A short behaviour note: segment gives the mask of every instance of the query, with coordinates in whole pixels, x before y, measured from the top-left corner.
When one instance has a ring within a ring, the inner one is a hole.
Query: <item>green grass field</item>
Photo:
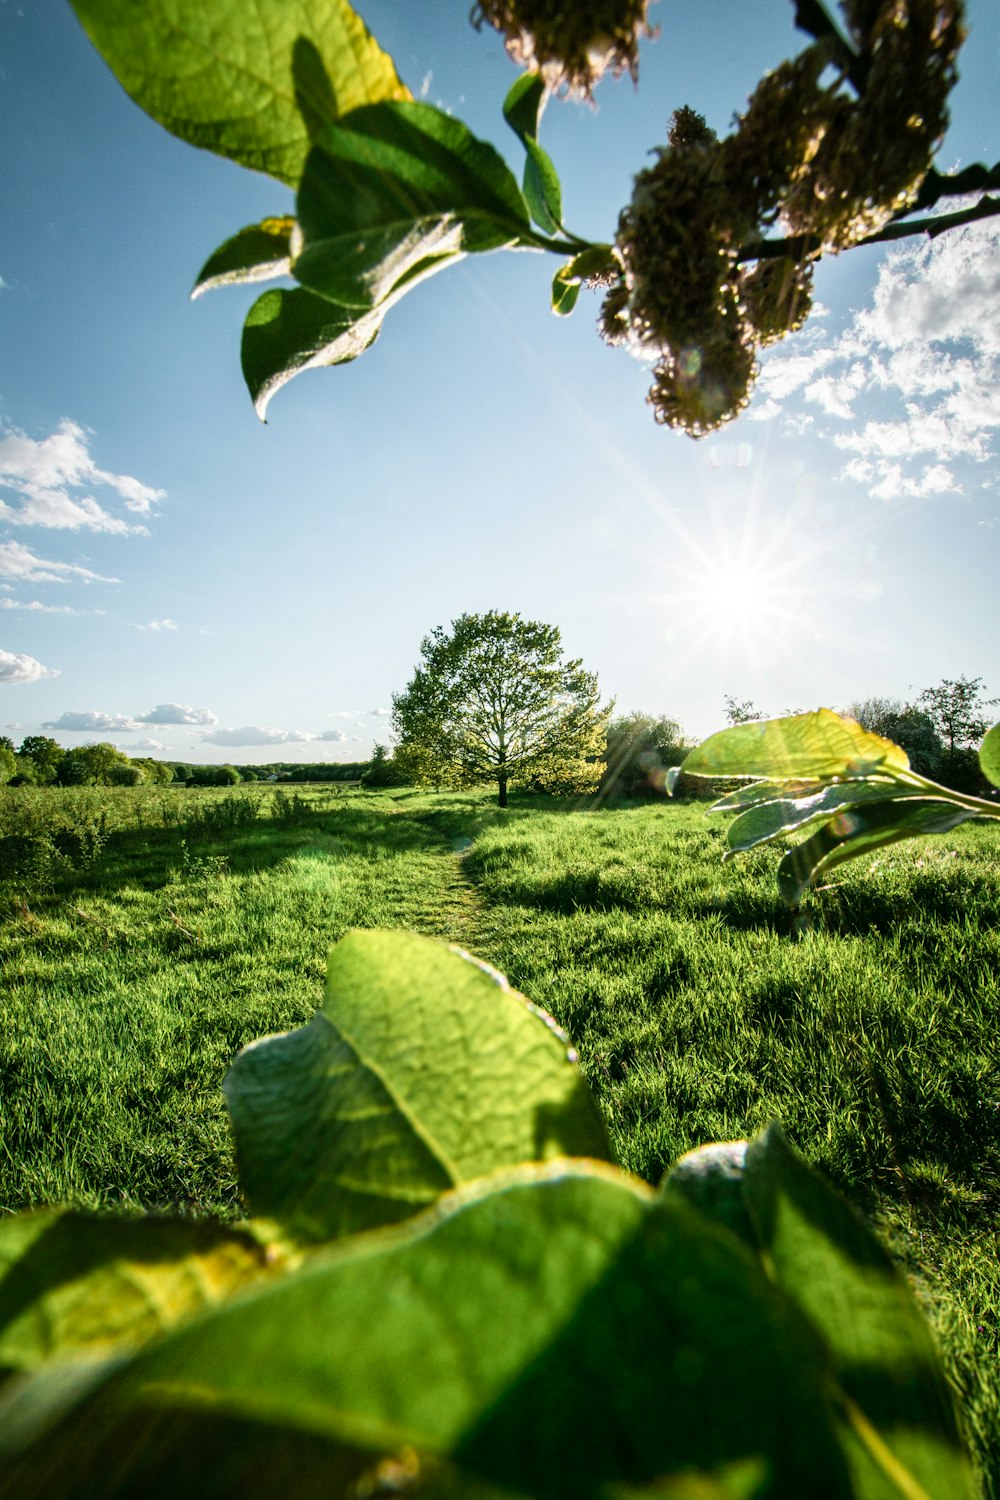
[[[0,1211],[50,1203],[235,1215],[240,1212],[220,1081],[236,1049],[256,1036],[306,1022],[321,997],[326,949],[351,926],[401,926],[448,939],[491,961],[568,1029],[605,1114],[622,1166],[654,1182],[680,1153],[707,1140],[743,1137],[778,1117],[794,1141],[872,1220],[908,1273],[938,1330],[990,1500],[1000,1496],[1000,1236],[1000,1047],[998,1043],[1000,872],[995,828],[968,827],[941,839],[901,845],[851,866],[834,887],[813,897],[795,932],[777,897],[771,850],[723,864],[724,822],[697,804],[584,808],[524,798],[501,814],[487,795],[243,787],[229,791],[0,790],[0,895],[4,1005],[0,1044]]]

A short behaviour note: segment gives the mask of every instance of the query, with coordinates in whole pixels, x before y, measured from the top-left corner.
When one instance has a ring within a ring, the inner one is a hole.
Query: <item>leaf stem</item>
[[[795,12],[794,25],[818,41],[829,43],[831,60],[838,65],[859,95],[863,94],[867,85],[869,70],[868,60],[855,51],[837,28],[821,0],[793,0]]]

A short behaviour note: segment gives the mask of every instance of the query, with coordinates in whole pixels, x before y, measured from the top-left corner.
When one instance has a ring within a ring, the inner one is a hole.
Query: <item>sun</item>
[[[691,613],[691,622],[701,634],[721,644],[744,644],[749,648],[766,644],[771,639],[779,643],[794,624],[796,590],[790,584],[784,569],[750,564],[750,559],[705,561],[687,580],[686,603]]]

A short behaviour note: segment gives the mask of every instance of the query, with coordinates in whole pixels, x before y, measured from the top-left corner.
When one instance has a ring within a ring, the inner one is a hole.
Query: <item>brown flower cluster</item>
[[[649,399],[657,420],[699,436],[712,431],[747,405],[756,369],[756,351],[801,326],[808,314],[813,263],[821,254],[855,245],[913,202],[947,122],[947,97],[956,77],[955,58],[963,37],[962,0],[844,0],[855,63],[851,79],[864,82],[856,98],[847,93],[833,42],[821,40],[761,80],[733,134],[721,141],[690,108],[675,113],[667,145],[657,150],[655,164],[637,176],[632,201],[621,215],[615,247],[622,273],[604,299],[600,327],[608,342],[630,344],[656,359]],[[790,237],[802,237],[799,255],[747,263],[742,254],[776,224]]]
[[[504,34],[508,54],[523,67],[539,72],[550,89],[565,95],[589,99],[597,82],[609,68],[616,77],[627,70],[634,80],[637,75],[639,38],[654,34],[646,19],[650,0],[477,0],[470,17],[477,28],[486,22]]]

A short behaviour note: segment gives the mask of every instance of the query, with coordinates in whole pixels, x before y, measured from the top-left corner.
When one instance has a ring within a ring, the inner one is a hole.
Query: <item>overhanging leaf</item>
[[[826,1393],[828,1370],[822,1347],[746,1248],[687,1209],[597,1165],[554,1163],[471,1185],[410,1225],[347,1241],[266,1291],[255,1292],[146,1349],[107,1379],[58,1429],[19,1453],[8,1442],[4,1470],[13,1484],[58,1452],[68,1458],[60,1500],[81,1500],[98,1472],[103,1500],[141,1493],[133,1470],[156,1452],[156,1500],[187,1463],[194,1434],[218,1421],[267,1424],[279,1437],[296,1428],[305,1445],[317,1439],[373,1453],[398,1453],[406,1443],[422,1454],[448,1459],[479,1480],[547,1500],[597,1500],[609,1484],[639,1485],[691,1474],[721,1475],[756,1465],[760,1500],[845,1499],[851,1492]]]
[[[209,290],[228,285],[254,283],[289,274],[292,255],[291,241],[295,226],[294,217],[285,216],[266,219],[243,229],[217,249],[201,269],[191,295],[194,299]]]
[[[865,776],[876,772],[891,773],[910,769],[907,754],[891,741],[863,729],[859,724],[824,708],[814,712],[765,721],[737,725],[713,735],[687,756],[681,767],[685,774],[708,777],[751,776],[776,780]]]
[[[579,278],[565,275],[566,267],[557,271],[553,279],[551,299],[553,312],[560,316],[565,316],[571,313],[577,302],[581,283]]]
[[[70,0],[93,43],[131,97],[167,130],[185,140],[294,185],[298,183],[309,147],[309,133],[298,104],[293,73],[293,50],[300,39],[310,44],[321,61],[340,115],[376,101],[410,99],[390,57],[380,48],[347,0],[234,0]]]
[[[610,1150],[601,1117],[562,1034],[498,975],[439,943],[403,932],[354,932],[330,952],[325,1006],[305,1029],[255,1043],[239,1055],[224,1083],[236,1139],[241,1184],[254,1212],[278,1220],[304,1239],[322,1240],[407,1217],[455,1186],[502,1167],[563,1155],[609,1158]]]
[[[870,807],[846,809],[810,837],[787,852],[778,867],[777,878],[782,899],[793,909],[799,905],[808,887],[822,875],[844,862],[908,838],[946,832],[977,815],[976,810],[959,806],[943,799],[919,798],[881,800]]]
[[[547,97],[547,88],[540,74],[526,71],[518,77],[508,92],[503,105],[503,115],[508,124],[522,142],[537,139],[538,127]]]
[[[996,724],[987,734],[979,750],[979,763],[983,773],[994,786],[1000,787],[1000,724]]]
[[[275,1254],[252,1233],[215,1224],[163,1219],[117,1219],[72,1212],[44,1212],[14,1215],[0,1221],[0,1370],[29,1369],[52,1357],[100,1356],[146,1340],[226,1298],[273,1262]]]
[[[303,370],[349,362],[365,351],[378,335],[388,304],[359,316],[303,289],[275,288],[263,294],[250,309],[243,328],[241,355],[243,374],[258,414],[263,421],[270,401],[279,388]]]
[[[299,191],[298,214],[304,244],[292,267],[294,276],[310,289],[346,306],[367,310],[382,301],[420,265],[430,271],[463,254],[515,245],[531,230],[527,207],[510,170],[493,147],[477,139],[463,123],[426,104],[378,104],[354,111],[322,135],[322,146],[309,153]]]
[[[523,179],[523,193],[534,221],[548,234],[558,234],[562,224],[561,183],[555,166],[548,154],[536,141],[530,140],[525,142],[527,154]]]

